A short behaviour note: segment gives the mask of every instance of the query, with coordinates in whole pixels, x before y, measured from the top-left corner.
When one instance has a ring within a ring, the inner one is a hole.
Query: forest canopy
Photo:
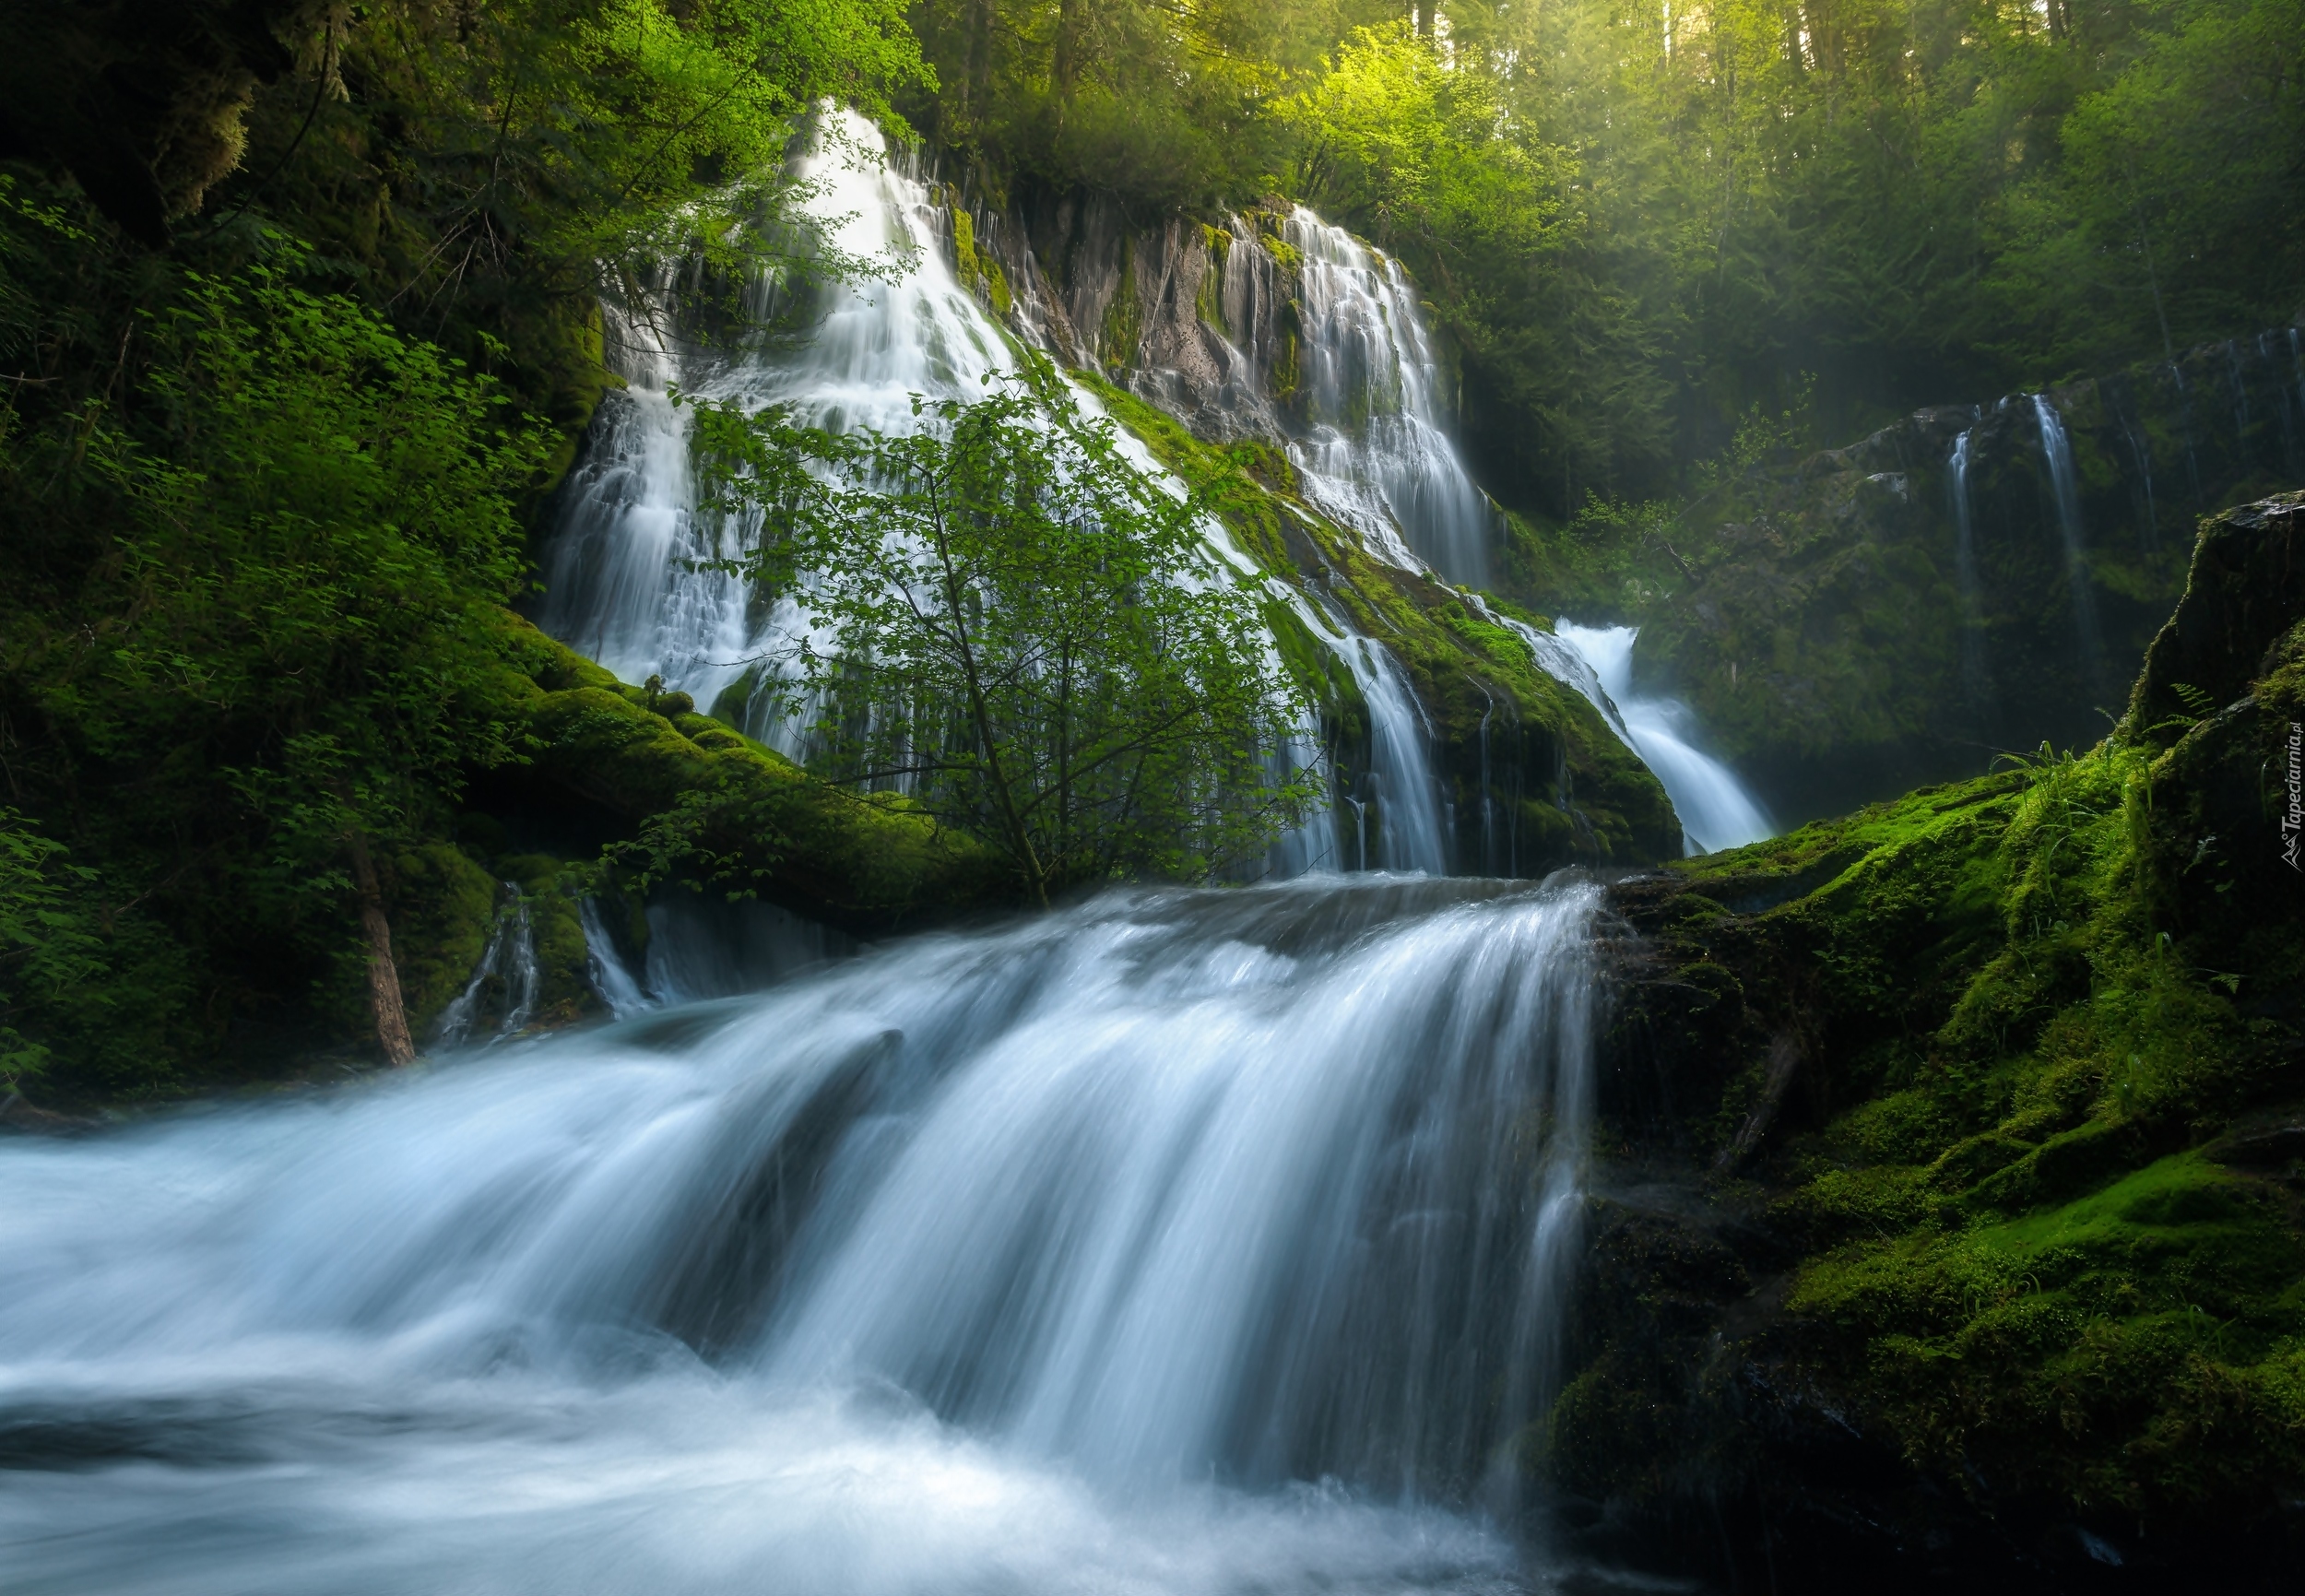
[[[1669,493],[1754,410],[1794,414],[1805,441],[1827,444],[1919,403],[1989,398],[2287,321],[2305,297],[2305,11],[2297,0],[1832,0],[1824,4],[1634,0],[1467,0],[1436,6],[1135,0],[932,0],[913,14],[942,93],[901,100],[920,127],[999,172],[1030,183],[1114,190],[1141,207],[1227,205],[1274,190],[1322,208],[1410,262],[1462,349],[1495,489],[1561,515],[1602,494]]]

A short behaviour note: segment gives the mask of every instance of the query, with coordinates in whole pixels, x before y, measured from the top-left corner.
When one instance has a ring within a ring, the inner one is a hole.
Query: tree
[[[1082,417],[1049,367],[1036,363],[979,402],[915,400],[925,427],[911,435],[835,434],[794,427],[781,411],[747,415],[733,404],[700,406],[696,445],[720,511],[762,516],[755,550],[732,563],[771,588],[796,592],[825,645],[802,638],[771,660],[793,709],[813,704],[823,774],[900,795],[999,850],[1027,898],[1043,903],[1062,887],[1129,874],[1201,880],[1254,858],[1319,798],[1318,772],[1271,770],[1267,754],[1311,717],[1310,704],[1269,648],[1259,622],[1258,595],[1213,553],[1196,509],[1121,455],[1109,421]]]
[[[74,853],[74,869],[16,848],[103,933],[104,957],[118,962],[145,914],[158,913],[187,945],[258,951],[275,979],[364,987],[379,1043],[396,1062],[411,1054],[384,904],[395,854],[443,827],[468,772],[516,757],[504,683],[514,665],[500,607],[517,593],[524,564],[517,500],[544,465],[545,441],[496,389],[348,299],[309,291],[307,252],[276,236],[260,260],[228,278],[171,271],[134,325],[144,368],[114,389],[0,432],[0,530],[18,557],[14,582],[0,594],[0,719],[15,783],[43,799],[41,819]],[[74,369],[73,326],[47,311],[87,234],[0,180],[0,351],[32,365],[35,394]],[[114,1083],[149,1083],[166,1065],[152,1048],[120,1064]],[[156,954],[145,987],[184,985]]]

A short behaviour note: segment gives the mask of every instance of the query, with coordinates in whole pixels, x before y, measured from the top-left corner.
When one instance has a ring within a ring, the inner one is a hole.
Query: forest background
[[[72,1094],[159,1093],[356,1031],[373,909],[411,893],[476,778],[523,757],[516,692],[533,641],[500,618],[529,587],[529,538],[602,391],[600,301],[633,301],[668,254],[699,251],[717,277],[804,269],[779,161],[796,117],[822,97],[844,99],[1003,193],[1098,191],[1143,219],[1274,196],[1310,204],[1401,257],[1417,276],[1460,364],[1460,408],[1486,485],[1521,512],[1609,537],[1625,502],[1690,495],[1767,450],[1842,441],[1911,405],[2028,388],[2289,319],[2305,278],[2305,0],[1967,0],[1395,6],[1344,0],[936,0],[907,9],[888,0],[191,0],[58,7],[20,0],[0,13],[0,1075]]]

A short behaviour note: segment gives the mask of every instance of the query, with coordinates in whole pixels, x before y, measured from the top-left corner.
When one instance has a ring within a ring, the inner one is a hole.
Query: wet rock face
[[[1756,785],[1771,811],[1791,821],[1840,812],[1924,783],[1980,773],[1998,751],[2087,745],[2119,715],[2145,649],[2179,596],[2200,515],[2305,482],[2305,332],[2285,329],[2193,350],[2181,360],[1985,406],[1929,408],[1854,445],[1751,475],[1692,511],[1675,544],[1691,569],[1647,617],[1638,659],[1645,680],[1688,701],[1726,758]]]
[[[2182,598],[2153,641],[2132,698],[2129,718],[2142,735],[2199,715],[2203,706],[2229,704],[2274,668],[2273,653],[2298,615],[2305,612],[2305,493],[2288,493],[2234,512],[2205,526]]]
[[[1283,334],[1292,288],[1251,218],[1234,217],[1221,227],[1176,217],[1151,227],[1136,227],[1109,198],[1067,195],[996,207],[961,197],[977,254],[998,266],[1008,304],[985,272],[983,298],[1020,333],[1070,366],[1105,372],[1182,421],[1202,439],[1222,443],[1250,439],[1277,443],[1285,435],[1281,408],[1293,387],[1288,363],[1294,353]]]

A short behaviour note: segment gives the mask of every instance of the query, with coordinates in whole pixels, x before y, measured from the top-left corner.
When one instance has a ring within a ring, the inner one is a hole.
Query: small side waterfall
[[[2045,395],[2036,394],[2031,402],[2038,420],[2044,457],[2050,474],[2064,552],[2077,655],[2083,680],[2096,690],[2103,682],[2103,656],[2072,448],[2056,408]]]
[[[1960,606],[1959,629],[1960,669],[1964,693],[1975,713],[1984,714],[1991,697],[1983,630],[1984,617],[1969,486],[1973,430],[1964,430],[1956,438],[1948,464],[1948,491],[1956,530],[1956,575]]]
[[[1302,257],[1301,366],[1295,400],[1308,431],[1290,447],[1308,497],[1327,514],[1360,534],[1373,551],[1403,566],[1429,565],[1454,584],[1482,585],[1485,581],[1496,514],[1471,478],[1441,422],[1441,367],[1409,281],[1396,263],[1375,255],[1345,231],[1299,207],[1286,221],[1287,240]],[[1259,251],[1242,248],[1228,255],[1226,290],[1229,303],[1235,274],[1247,284],[1236,292],[1245,305],[1253,294]]]
[[[1562,620],[1556,623],[1558,637],[1584,657],[1602,697],[1618,712],[1629,743],[1664,787],[1682,823],[1689,854],[1719,851],[1772,836],[1774,826],[1732,770],[1690,743],[1687,710],[1675,700],[1633,696],[1631,690],[1632,651],[1638,629],[1631,627],[1588,628]]]
[[[502,882],[498,913],[482,954],[465,989],[447,1006],[435,1028],[433,1046],[451,1048],[468,1045],[485,1025],[490,1044],[517,1036],[534,1016],[541,985],[528,902],[514,883]]]
[[[1351,673],[1370,719],[1366,767],[1331,796],[1331,812],[1317,814],[1276,846],[1272,879],[1283,879],[1311,869],[1448,873],[1448,848],[1441,790],[1431,759],[1433,728],[1399,659],[1380,642],[1359,633],[1335,606],[1315,600],[1301,590],[1276,582],[1273,596],[1290,606],[1306,628]],[[1337,819],[1347,810],[1353,816],[1353,842],[1342,847],[1338,842]],[[1320,755],[1307,741],[1283,754],[1307,765]],[[1373,838],[1369,822],[1373,809],[1377,822]]]
[[[1480,611],[1484,618],[1513,632],[1526,642],[1538,667],[1550,677],[1575,691],[1601,714],[1610,727],[1627,747],[1633,746],[1632,732],[1590,658],[1562,635],[1543,632],[1535,627],[1483,605]],[[1564,632],[1574,624],[1563,622]]]
[[[585,940],[587,975],[591,987],[615,1020],[631,1019],[657,1006],[657,1000],[641,986],[609,929],[598,900],[587,896],[579,905],[580,926]]]
[[[1354,676],[1371,718],[1371,762],[1360,789],[1351,796],[1376,815],[1375,845],[1363,867],[1440,876],[1448,873],[1447,833],[1428,751],[1433,733],[1405,673],[1390,651],[1371,638],[1351,637],[1339,651]]]
[[[754,900],[729,901],[675,887],[664,887],[642,914],[646,935],[637,975],[621,938],[609,927],[606,904],[589,897],[578,906],[592,987],[616,1020],[628,1019],[669,1005],[751,992],[856,953],[852,940],[780,907]]]
[[[2294,469],[2305,466],[2305,417],[2299,413],[2296,398],[2287,384],[2275,382],[2273,388],[2279,421],[2283,459]],[[2275,334],[2268,331],[2259,333],[2255,345],[2259,362],[2269,371],[2277,368]],[[2292,340],[2297,329],[2289,329]]]
[[[2184,444],[2189,485],[2193,503],[2198,510],[2205,508],[2194,432],[2190,393],[2180,363],[2172,360],[2167,367],[2178,401],[2179,423]]]
[[[2140,420],[2122,409],[2120,393],[2110,384],[2107,387],[2107,406],[2112,412],[2139,478],[2144,514],[2138,531],[2138,547],[2150,553],[2160,546],[2157,501],[2152,470],[2152,449],[2149,435]]]
[[[733,998],[298,1102],[232,1106],[77,1140],[0,1143],[0,1432],[12,1462],[0,1516],[12,1587],[58,1596],[376,1596],[410,1590],[727,1593],[776,1587],[878,1596],[1124,1590],[1157,1596],[1255,1590],[1489,1592],[1528,1587],[1506,1543],[1439,1504],[1511,1511],[1519,1436],[1547,1401],[1566,1272],[1578,1241],[1596,1023],[1592,886],[1335,879],[1225,892],[1117,893],[999,932],[928,938]]]

